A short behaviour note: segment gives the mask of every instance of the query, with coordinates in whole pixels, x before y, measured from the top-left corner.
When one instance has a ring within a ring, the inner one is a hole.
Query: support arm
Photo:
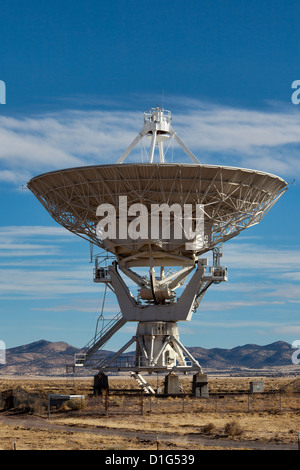
[[[136,336],[134,336],[114,355],[102,366],[100,364],[102,363],[97,364],[96,367],[100,367],[100,371],[105,368],[107,367],[115,360],[127,349],[137,340]]]
[[[135,138],[127,149],[121,156],[117,161],[117,164],[119,164],[123,163],[126,158],[129,154],[139,142],[143,137],[144,137],[145,133],[143,128],[142,130]]]
[[[188,148],[184,143],[179,137],[172,127],[170,126],[171,133],[174,137],[177,142],[188,156],[189,156],[194,163],[200,164],[199,160],[195,157],[195,156]]]

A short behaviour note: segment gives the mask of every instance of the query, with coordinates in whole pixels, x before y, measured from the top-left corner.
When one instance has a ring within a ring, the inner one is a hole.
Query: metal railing
[[[97,350],[104,346],[104,345],[110,338],[125,322],[120,311],[116,316],[107,323],[82,349],[80,352],[75,354],[75,365],[79,366],[84,364],[91,355]]]

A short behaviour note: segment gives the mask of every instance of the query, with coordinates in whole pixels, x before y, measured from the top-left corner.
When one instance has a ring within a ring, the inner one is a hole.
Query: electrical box
[[[254,382],[250,382],[250,391],[251,393],[264,392],[264,382],[260,381],[256,381]]]

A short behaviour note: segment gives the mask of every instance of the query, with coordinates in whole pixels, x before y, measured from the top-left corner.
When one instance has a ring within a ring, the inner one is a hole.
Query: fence
[[[151,413],[156,414],[214,412],[220,413],[233,412],[260,412],[264,411],[275,412],[300,411],[300,393],[286,393],[278,392],[219,394],[212,394],[207,398],[196,397],[184,394],[175,397],[167,396],[147,395],[141,392],[132,394],[126,393],[111,393],[100,396],[86,397],[83,408],[78,411],[70,411],[70,413],[79,413],[82,415],[104,415],[147,414]]]
[[[237,412],[249,413],[266,411],[271,412],[287,412],[300,411],[300,392],[289,392],[282,391],[254,393],[249,392],[229,393],[215,393],[206,398],[192,396],[188,394],[177,396],[148,395],[143,392],[136,391],[132,393],[128,391],[110,392],[101,396],[87,396],[83,399],[77,400],[63,401],[61,409],[56,406],[49,408],[49,400],[36,393],[29,393],[19,388],[15,390],[8,390],[0,394],[0,410],[16,408],[21,408],[34,414],[43,415],[50,413],[62,412],[74,415],[78,414],[87,416],[108,415],[139,415],[152,413],[157,414],[214,412],[218,413]]]
[[[29,392],[25,390],[20,387],[15,389],[11,389],[4,391],[0,394],[0,411],[10,410],[12,409],[16,410],[19,409],[20,411],[29,412],[39,415],[43,414],[47,408],[47,402],[46,398],[39,393]]]

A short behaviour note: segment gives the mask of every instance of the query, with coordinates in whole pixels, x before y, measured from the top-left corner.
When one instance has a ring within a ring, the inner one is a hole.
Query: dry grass
[[[208,413],[200,413],[172,414],[140,416],[135,415],[122,417],[118,416],[92,418],[83,416],[74,418],[70,417],[55,418],[53,422],[66,425],[92,427],[103,427],[118,430],[126,430],[163,433],[175,433],[183,437],[189,434],[201,435],[208,433],[207,429],[210,429],[209,435],[224,437],[228,435],[236,437],[242,437],[243,440],[255,440],[267,442],[272,442],[276,439],[277,442],[287,443],[296,442],[300,423],[300,412],[294,413],[276,413],[262,412],[249,414],[243,413],[232,413],[228,414]]]
[[[140,443],[138,439],[133,439],[129,440],[116,436],[100,436],[91,434],[66,432],[62,431],[42,430],[27,429],[24,427],[9,425],[1,425],[0,432],[0,450],[33,450],[115,450],[122,449],[135,450],[140,449]]]
[[[270,403],[270,411],[261,411],[257,408],[247,413],[247,397],[243,395],[234,398],[237,410],[244,406],[245,411],[231,411],[223,412],[219,407],[217,411],[201,405],[201,400],[185,398],[186,412],[181,411],[181,398],[170,397],[160,402],[160,412],[154,406],[151,411],[146,407],[147,399],[145,399],[144,415],[139,415],[139,407],[131,414],[121,412],[128,400],[122,395],[110,396],[112,411],[119,410],[119,414],[86,413],[86,410],[55,413],[51,415],[50,423],[61,426],[58,430],[26,428],[26,419],[22,425],[11,419],[11,424],[2,423],[0,414],[0,449],[13,449],[15,443],[17,450],[42,449],[103,450],[114,449],[130,450],[139,449],[156,450],[155,434],[163,436],[167,439],[170,435],[169,441],[160,441],[160,449],[202,449],[201,445],[191,442],[190,438],[212,437],[215,443],[217,438],[250,441],[292,444],[296,446],[300,422],[300,412],[299,407],[292,412],[278,411],[278,400]],[[60,379],[38,378],[32,379],[0,378],[0,391],[20,386],[29,391],[40,391],[44,393],[66,393],[88,395],[91,391],[92,379]],[[252,378],[211,378],[210,382],[210,391],[224,391],[249,390],[249,382]],[[295,381],[295,377],[263,378],[266,390],[289,390]],[[110,386],[124,389],[136,386],[131,379],[119,378],[110,380]],[[183,379],[183,388],[189,392],[191,379]],[[101,429],[115,431],[112,435],[101,435]],[[132,437],[122,436],[124,430],[133,432]],[[145,432],[153,433],[154,439],[145,438]],[[157,387],[157,378],[149,380],[153,386]],[[172,438],[176,436],[180,437],[179,442]],[[77,428],[84,428],[84,432]]]
[[[297,431],[299,424],[299,414],[293,417],[289,414],[273,415],[266,413],[260,416],[252,415],[248,416],[240,415],[222,416],[218,417],[213,414],[205,415],[167,416],[163,417],[173,423],[171,427],[157,417],[149,416],[142,417],[130,416],[124,417],[120,423],[120,417],[114,417],[102,419],[80,418],[67,418],[51,420],[51,422],[62,425],[61,431],[42,429],[30,429],[25,426],[1,425],[0,430],[0,450],[12,450],[15,442],[18,450],[68,450],[108,450],[112,449],[131,450],[137,449],[152,450],[156,449],[155,438],[152,442],[143,439],[143,431],[155,431],[158,435],[175,432],[181,437],[181,443],[173,444],[173,449],[193,449],[202,447],[191,444],[183,439],[192,434],[196,436],[208,435],[208,428],[210,437],[225,437],[229,434],[235,439],[254,440],[261,442],[297,443]],[[98,428],[102,426],[116,431],[114,436],[103,436],[90,433],[63,431],[63,427],[71,425],[75,427]],[[141,431],[140,438],[124,438],[117,433],[123,429]],[[170,449],[170,444],[160,443],[159,450]],[[229,432],[229,424],[231,428],[231,432]],[[242,429],[242,433],[236,431]]]
[[[93,377],[85,378],[76,378],[68,377],[64,378],[50,377],[44,377],[0,376],[0,392],[7,389],[19,386],[29,391],[43,391],[46,393],[62,393],[85,394],[92,392],[93,381]],[[228,391],[233,392],[240,390],[249,391],[249,381],[258,381],[257,377],[250,377],[209,377],[209,388],[211,392],[224,392]],[[264,381],[264,391],[285,389],[291,387],[293,383],[299,383],[297,389],[300,393],[300,379],[295,379],[295,377],[263,377],[258,380]],[[137,385],[130,377],[109,377],[110,387],[124,390],[137,387]],[[180,378],[181,385],[186,393],[190,393],[192,381],[190,377],[184,377]],[[146,378],[151,387],[163,386],[163,377],[156,378],[151,376]]]

